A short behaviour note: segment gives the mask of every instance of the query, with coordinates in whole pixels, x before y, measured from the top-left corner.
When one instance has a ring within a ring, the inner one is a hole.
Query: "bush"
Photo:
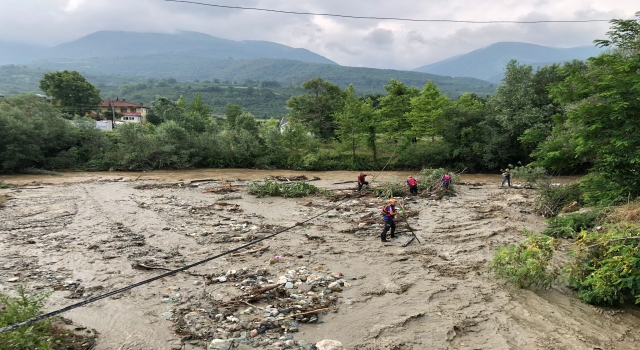
[[[448,172],[446,169],[440,168],[433,169],[427,168],[422,170],[417,177],[419,190],[424,190],[430,188],[431,186],[439,184],[441,178],[447,171],[452,178],[452,182],[450,186],[456,183],[460,183],[460,176],[452,172]]]
[[[585,302],[593,304],[621,304],[630,300],[640,305],[640,248],[638,244],[639,228],[623,224],[607,226],[603,233],[581,231],[576,244],[574,259],[568,268],[569,285],[578,290],[578,297]]]
[[[443,140],[436,140],[432,142],[426,141],[421,141],[407,145],[400,153],[396,159],[392,163],[395,168],[416,169],[414,168],[429,167],[439,167],[449,163],[451,159],[451,151],[449,145]]]
[[[583,194],[582,196],[586,204],[597,206],[607,206],[619,204],[628,201],[630,194],[626,191],[624,187],[613,181],[611,174],[596,173],[592,173],[580,179],[580,188]]]
[[[305,197],[314,194],[323,193],[326,192],[313,185],[305,182],[297,181],[296,182],[283,184],[272,180],[267,179],[263,182],[265,183],[253,182],[249,185],[248,193],[258,197],[273,196],[280,196],[285,198],[298,197]]]
[[[576,235],[582,231],[589,230],[596,226],[600,217],[599,210],[594,210],[586,214],[576,213],[563,216],[550,218],[546,221],[550,226],[542,232],[543,234],[554,237],[561,238],[575,238]]]
[[[21,322],[41,314],[46,298],[50,295],[45,293],[34,295],[27,295],[24,290],[21,286],[18,291],[19,295],[16,299],[0,293],[0,327],[2,327]],[[43,349],[52,349],[50,344],[51,320],[43,320],[36,323],[21,327],[11,332],[0,333],[0,346],[4,349],[20,350]]]
[[[510,282],[521,288],[524,288],[532,286],[544,288],[549,288],[559,275],[561,269],[551,266],[551,261],[554,251],[557,246],[557,241],[550,237],[536,234],[525,229],[522,233],[528,235],[523,243],[506,247],[500,247],[494,255],[490,265],[490,270],[500,277],[505,278]]]
[[[394,182],[388,181],[380,182],[376,187],[372,187],[371,191],[375,196],[383,198],[391,198],[397,196],[403,196],[408,194],[408,187],[403,183]]]
[[[536,201],[536,207],[535,209],[536,213],[546,217],[552,217],[557,215],[564,206],[575,201],[581,204],[581,191],[579,182],[562,186],[554,186],[547,182],[545,183],[541,183],[538,188],[538,197]]]
[[[535,167],[517,166],[511,170],[511,174],[514,179],[517,179],[531,186],[534,186],[538,184],[542,181],[546,183],[549,179],[545,169],[541,167]]]

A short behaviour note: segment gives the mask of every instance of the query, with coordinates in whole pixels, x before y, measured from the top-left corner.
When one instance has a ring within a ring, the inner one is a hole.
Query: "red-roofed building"
[[[124,122],[135,122],[142,123],[146,122],[146,118],[149,108],[140,103],[140,104],[129,102],[123,99],[115,98],[117,99],[105,99],[99,106],[103,115],[109,115],[112,111],[121,116],[120,120]]]

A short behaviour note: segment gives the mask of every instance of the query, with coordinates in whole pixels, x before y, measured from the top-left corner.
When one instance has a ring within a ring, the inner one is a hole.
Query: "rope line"
[[[384,167],[382,169],[371,181],[372,184],[378,176],[384,171],[394,157],[397,149],[400,143],[399,141],[398,141],[391,156],[388,160]]]
[[[61,309],[40,315],[27,320],[0,328],[0,333],[7,332],[60,314],[109,297],[155,281],[160,279],[208,262],[246,248],[290,230],[334,210],[335,204],[332,208],[322,212],[312,217],[280,231],[222,253],[180,268],[172,270],[162,274],[136,283],[92,298],[86,300],[75,304],[70,305]],[[338,204],[352,198],[346,198],[341,201],[337,202]]]
[[[357,16],[353,15],[347,15],[327,13],[320,13],[304,12],[280,10],[252,7],[247,7],[224,5],[204,3],[195,1],[177,0],[164,0],[167,2],[181,3],[221,8],[247,10],[268,12],[277,13],[299,15],[308,15],[334,17],[357,19],[388,20],[414,22],[435,22],[458,23],[483,24],[499,23],[518,24],[562,23],[579,23],[602,22],[609,22],[611,19],[567,20],[540,20],[524,21],[502,20],[491,20],[483,21],[463,20],[441,19],[418,19],[408,18],[386,17]]]

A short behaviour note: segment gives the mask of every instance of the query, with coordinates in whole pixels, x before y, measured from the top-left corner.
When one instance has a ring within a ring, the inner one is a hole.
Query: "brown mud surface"
[[[487,265],[498,246],[522,241],[522,228],[539,231],[545,226],[541,218],[532,214],[533,190],[498,188],[500,176],[465,178],[473,185],[458,185],[456,197],[402,199],[419,240],[403,248],[411,234],[403,233],[390,243],[380,243],[382,201],[372,196],[354,197],[336,203],[323,196],[289,199],[251,196],[245,192],[246,180],[277,176],[307,176],[318,187],[348,191],[354,184],[335,184],[353,179],[354,172],[302,173],[281,171],[208,173],[194,171],[188,174],[151,172],[148,177],[170,181],[155,181],[127,173],[86,173],[47,177],[0,177],[10,184],[30,185],[0,190],[8,199],[0,212],[0,292],[13,293],[19,283],[31,290],[54,290],[47,309],[53,310],[161,274],[164,270],[184,266],[238,246],[304,220],[332,207],[337,210],[247,249],[64,314],[75,323],[98,332],[96,349],[213,349],[230,348],[310,349],[312,344],[323,339],[336,339],[349,349],[637,349],[640,338],[640,312],[635,307],[615,308],[594,307],[580,302],[571,290],[559,286],[545,291],[516,289],[486,273]],[[407,173],[385,173],[385,178],[402,180]],[[408,229],[400,218],[397,231]],[[193,181],[207,178],[226,181]]]

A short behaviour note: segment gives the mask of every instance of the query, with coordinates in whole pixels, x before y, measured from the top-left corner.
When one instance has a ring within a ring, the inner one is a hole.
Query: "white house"
[[[112,131],[113,129],[113,124],[111,120],[109,120],[103,119],[105,120],[100,120],[96,121],[96,128],[103,131]]]

